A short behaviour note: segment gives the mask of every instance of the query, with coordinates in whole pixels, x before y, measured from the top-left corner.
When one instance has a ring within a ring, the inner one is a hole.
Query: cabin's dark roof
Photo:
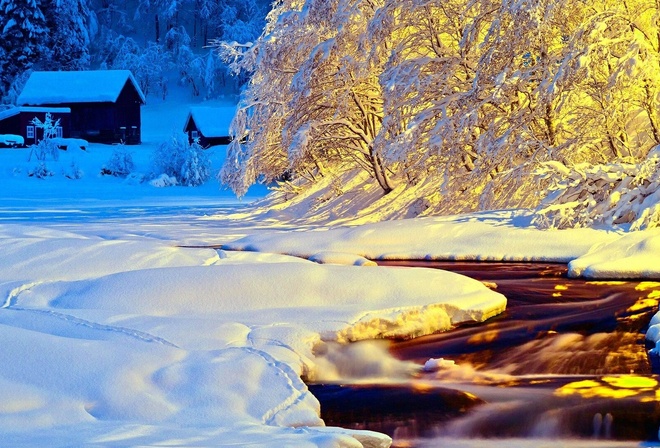
[[[130,70],[99,70],[97,71],[82,71],[34,72],[31,75],[17,100],[19,106],[53,104],[90,103],[103,102],[116,102],[127,81],[132,83],[142,102],[146,102],[145,97]]]

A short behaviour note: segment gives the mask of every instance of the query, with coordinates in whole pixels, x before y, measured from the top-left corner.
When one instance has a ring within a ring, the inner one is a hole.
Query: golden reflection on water
[[[480,333],[477,333],[470,337],[467,341],[468,344],[478,344],[489,343],[494,341],[498,338],[499,334],[499,330],[488,330]]]
[[[650,289],[659,289],[660,287],[660,282],[647,281],[643,281],[638,284],[635,288],[635,290],[640,291],[646,291]],[[656,293],[660,291],[655,291]]]
[[[635,303],[627,309],[627,312],[634,315],[627,318],[629,319],[634,320],[644,317],[644,314],[639,312],[646,310],[650,312],[655,312],[658,308],[660,300],[660,282],[653,282],[648,281],[644,282],[640,282],[635,288],[636,291],[645,292],[650,291],[645,295],[639,297]]]
[[[640,401],[647,402],[660,401],[660,392],[658,389],[658,380],[652,377],[633,375],[627,375],[623,376],[607,376],[597,379],[582,380],[566,384],[555,391],[555,395],[560,396],[564,396],[577,395],[586,398],[609,398],[620,399],[640,396]]]
[[[552,297],[562,297],[562,291],[566,291],[569,289],[568,285],[562,284],[556,284],[554,288],[555,291],[552,295]]]
[[[629,283],[625,281],[589,281],[585,283],[588,285],[595,285],[610,286],[614,286],[623,285],[627,283]]]

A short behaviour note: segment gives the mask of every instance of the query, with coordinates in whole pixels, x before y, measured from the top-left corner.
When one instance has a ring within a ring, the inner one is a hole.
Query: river
[[[660,282],[599,282],[567,278],[564,264],[389,261],[378,264],[402,268],[421,267],[446,269],[478,279],[509,298],[506,312],[484,323],[463,325],[450,331],[409,340],[392,341],[388,349],[396,358],[426,366],[407,379],[374,383],[311,384],[310,389],[320,399],[322,416],[327,424],[385,432],[393,437],[395,446],[508,446],[660,446],[658,435],[660,424],[660,378],[649,360],[644,335],[650,319],[658,309]]]

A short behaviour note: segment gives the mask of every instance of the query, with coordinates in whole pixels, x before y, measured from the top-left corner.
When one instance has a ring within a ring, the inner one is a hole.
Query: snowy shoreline
[[[333,374],[333,367],[314,355],[319,344],[387,336],[412,337],[448,327],[464,320],[483,320],[504,309],[504,298],[478,282],[459,275],[430,269],[395,269],[368,265],[367,258],[417,255],[427,259],[449,253],[456,259],[533,260],[546,252],[543,261],[600,259],[628,241],[637,241],[638,251],[625,256],[653,256],[654,231],[624,234],[585,229],[578,231],[542,231],[514,225],[522,218],[507,212],[409,220],[331,229],[291,227],[284,222],[249,220],[249,208],[229,208],[215,216],[193,215],[177,208],[182,217],[172,220],[165,207],[145,208],[153,213],[132,218],[92,216],[81,222],[74,218],[0,224],[1,266],[0,286],[6,299],[0,318],[0,330],[6,340],[21,341],[0,351],[0,361],[8,367],[0,375],[3,398],[8,403],[33,403],[29,406],[7,407],[0,415],[0,429],[19,445],[52,442],[53,427],[62,433],[68,445],[110,440],[124,446],[163,443],[175,439],[194,437],[209,446],[230,441],[268,446],[275,440],[300,446],[371,444],[386,447],[390,439],[376,434],[320,427],[318,403],[299,378]],[[374,346],[366,350],[382,375],[410,369]],[[205,242],[225,248],[217,250],[191,246]],[[232,251],[228,248],[259,251]]]

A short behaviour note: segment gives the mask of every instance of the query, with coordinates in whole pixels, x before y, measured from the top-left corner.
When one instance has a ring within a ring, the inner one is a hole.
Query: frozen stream
[[[310,385],[322,404],[322,416],[327,424],[378,430],[392,435],[397,446],[555,446],[549,441],[561,439],[564,446],[622,446],[657,445],[660,422],[660,378],[648,359],[644,336],[649,320],[658,308],[657,293],[660,283],[644,282],[595,282],[567,278],[565,265],[548,264],[430,262],[382,262],[392,266],[425,266],[455,271],[484,281],[508,298],[507,312],[481,325],[467,325],[448,332],[391,344],[390,351],[398,358],[423,364],[430,359],[439,360],[428,364],[428,370],[407,382],[394,384]]]

